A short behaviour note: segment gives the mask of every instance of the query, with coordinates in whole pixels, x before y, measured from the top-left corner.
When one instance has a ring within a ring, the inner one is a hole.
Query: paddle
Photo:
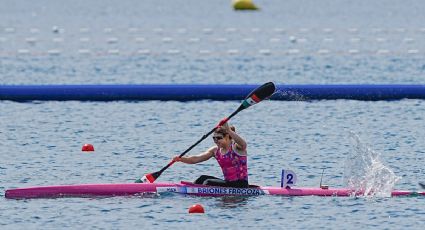
[[[420,187],[422,187],[422,189],[425,189],[425,183],[423,182],[419,182]]]
[[[184,156],[188,152],[205,139],[211,134],[220,126],[221,126],[241,111],[263,100],[272,96],[275,91],[275,86],[273,82],[269,82],[262,85],[251,92],[242,102],[238,109],[234,111],[231,115],[226,118],[222,119],[217,126],[204,135],[195,143],[182,153],[178,156],[180,157]],[[152,183],[168,168],[176,161],[172,161],[169,163],[159,171],[153,173],[147,174],[140,179],[138,179],[134,182],[139,183],[145,183],[147,182]]]

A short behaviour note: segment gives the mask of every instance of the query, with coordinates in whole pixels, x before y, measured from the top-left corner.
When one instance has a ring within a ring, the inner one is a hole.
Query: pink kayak
[[[295,187],[292,188],[288,187],[284,188],[280,187],[265,187],[235,188],[206,186],[193,184],[189,182],[182,182],[178,183],[135,183],[113,184],[90,184],[68,185],[46,186],[11,189],[5,191],[5,197],[11,199],[45,198],[68,197],[99,197],[128,196],[149,193],[162,193],[166,192],[195,195],[198,196],[246,196],[269,195],[292,196],[333,196],[337,197],[358,196],[364,195],[363,192],[345,188]],[[425,192],[419,192],[395,190],[391,192],[391,196],[425,196]]]

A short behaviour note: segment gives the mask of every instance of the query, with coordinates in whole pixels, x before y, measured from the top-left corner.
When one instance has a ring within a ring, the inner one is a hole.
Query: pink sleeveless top
[[[221,152],[219,147],[216,152],[214,157],[215,157],[222,170],[224,177],[225,181],[231,181],[244,180],[248,181],[247,162],[247,156],[244,156],[240,155],[233,150],[233,143],[230,147],[230,149],[227,153],[223,154]]]

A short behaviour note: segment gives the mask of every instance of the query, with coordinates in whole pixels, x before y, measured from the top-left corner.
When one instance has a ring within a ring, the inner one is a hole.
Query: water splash
[[[297,101],[306,101],[309,99],[306,97],[301,93],[294,90],[278,90],[274,93],[280,96],[281,97],[286,98],[286,100]]]
[[[350,138],[353,142],[353,150],[348,155],[345,161],[344,174],[344,183],[350,188],[356,191],[364,191],[365,196],[370,197],[391,197],[391,192],[394,188],[396,182],[401,178],[395,175],[395,173],[388,167],[383,164],[380,158],[380,154],[367,145],[361,142],[360,138],[354,132],[350,132]]]

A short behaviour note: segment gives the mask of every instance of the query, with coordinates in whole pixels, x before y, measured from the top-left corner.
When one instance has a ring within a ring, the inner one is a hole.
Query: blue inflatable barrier
[[[254,89],[260,85],[205,85],[183,84],[179,85],[163,84],[153,84],[149,85],[0,85],[0,100],[23,101],[27,101],[38,100],[43,101],[48,100],[65,101],[69,100],[88,101],[140,100],[174,100],[178,101],[201,100],[242,100]],[[388,100],[411,99],[425,99],[425,85],[277,85],[277,92],[272,96],[271,100],[328,100],[341,99],[364,100]]]

